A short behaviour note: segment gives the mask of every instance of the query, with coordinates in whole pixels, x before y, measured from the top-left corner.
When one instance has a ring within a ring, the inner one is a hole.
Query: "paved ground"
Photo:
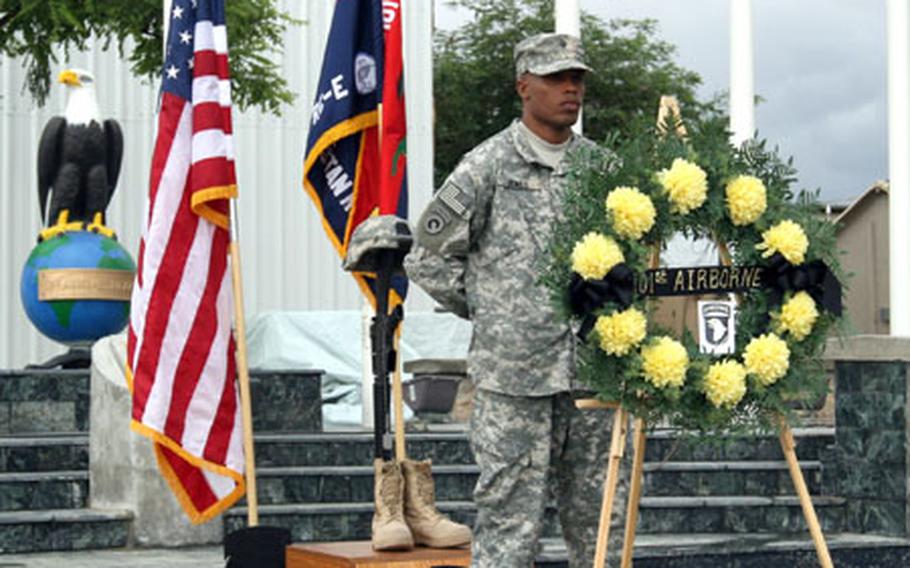
[[[175,549],[153,549],[107,550],[0,555],[0,568],[224,568],[222,546]],[[752,552],[761,551],[804,549],[811,550],[813,545],[807,535],[759,535],[704,534],[700,535],[641,535],[636,540],[636,556],[659,557],[672,552],[697,547],[704,549],[745,548]],[[910,540],[891,537],[845,533],[825,536],[832,550],[843,548],[870,548],[910,545]],[[543,539],[542,560],[565,560],[564,544],[558,539]]]
[[[223,549],[219,546],[213,547],[175,549],[111,550],[41,553],[0,555],[0,568],[183,568],[224,568]]]

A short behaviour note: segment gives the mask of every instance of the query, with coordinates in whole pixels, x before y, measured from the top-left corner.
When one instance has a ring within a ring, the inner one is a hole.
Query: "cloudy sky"
[[[755,123],[760,136],[779,146],[783,155],[792,155],[800,174],[800,186],[810,189],[820,188],[825,201],[842,201],[860,193],[878,179],[887,179],[886,0],[753,0],[755,93],[763,99],[756,110]],[[678,46],[677,63],[698,72],[703,78],[701,92],[706,98],[729,89],[729,0],[581,0],[582,10],[607,18],[652,18],[658,20],[660,37]],[[466,15],[446,7],[444,0],[437,0],[436,22],[439,27],[451,28],[465,21]]]

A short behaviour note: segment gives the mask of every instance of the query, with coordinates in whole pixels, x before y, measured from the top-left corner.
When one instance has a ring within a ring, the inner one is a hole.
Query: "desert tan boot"
[[[375,508],[372,523],[372,545],[375,550],[399,550],[412,548],[414,544],[413,537],[403,517],[403,508],[405,481],[400,469],[399,464],[395,461],[386,461],[376,458],[374,462],[375,477],[374,492]]]
[[[471,529],[467,526],[453,522],[437,510],[435,503],[435,493],[430,460],[417,461],[405,459],[400,463],[405,480],[405,519],[413,534],[416,544],[437,548],[454,547],[470,543],[472,536]]]

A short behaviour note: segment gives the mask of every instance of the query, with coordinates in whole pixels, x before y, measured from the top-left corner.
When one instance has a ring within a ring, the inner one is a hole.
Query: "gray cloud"
[[[800,186],[809,189],[822,188],[822,199],[840,201],[859,194],[875,180],[887,177],[887,125],[885,8],[883,0],[758,0],[753,2],[753,27],[755,91],[764,100],[756,109],[756,127],[760,136],[779,146],[782,154],[793,156],[800,173]],[[699,72],[705,81],[701,93],[706,96],[729,89],[729,0],[617,0],[606,2],[582,1],[582,8],[605,17],[655,18],[660,24],[661,36],[677,46],[680,64]]]

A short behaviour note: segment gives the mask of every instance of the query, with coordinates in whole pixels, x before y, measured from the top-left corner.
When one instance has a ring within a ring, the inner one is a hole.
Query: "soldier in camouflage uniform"
[[[515,46],[516,88],[524,106],[521,118],[468,153],[440,188],[418,222],[415,247],[405,260],[408,276],[445,308],[474,322],[467,369],[477,388],[469,437],[481,473],[473,495],[478,511],[474,529],[473,566],[484,568],[528,567],[533,563],[542,531],[545,509],[555,495],[572,568],[593,565],[600,499],[611,435],[612,411],[577,411],[573,400],[585,394],[575,378],[573,332],[553,308],[548,291],[536,283],[552,226],[561,211],[561,190],[574,152],[584,149],[596,153],[595,144],[572,132],[584,96],[584,75],[588,70],[578,38],[562,34],[542,34],[527,39]],[[610,558],[616,558],[621,549],[625,483],[619,487],[611,533]]]

